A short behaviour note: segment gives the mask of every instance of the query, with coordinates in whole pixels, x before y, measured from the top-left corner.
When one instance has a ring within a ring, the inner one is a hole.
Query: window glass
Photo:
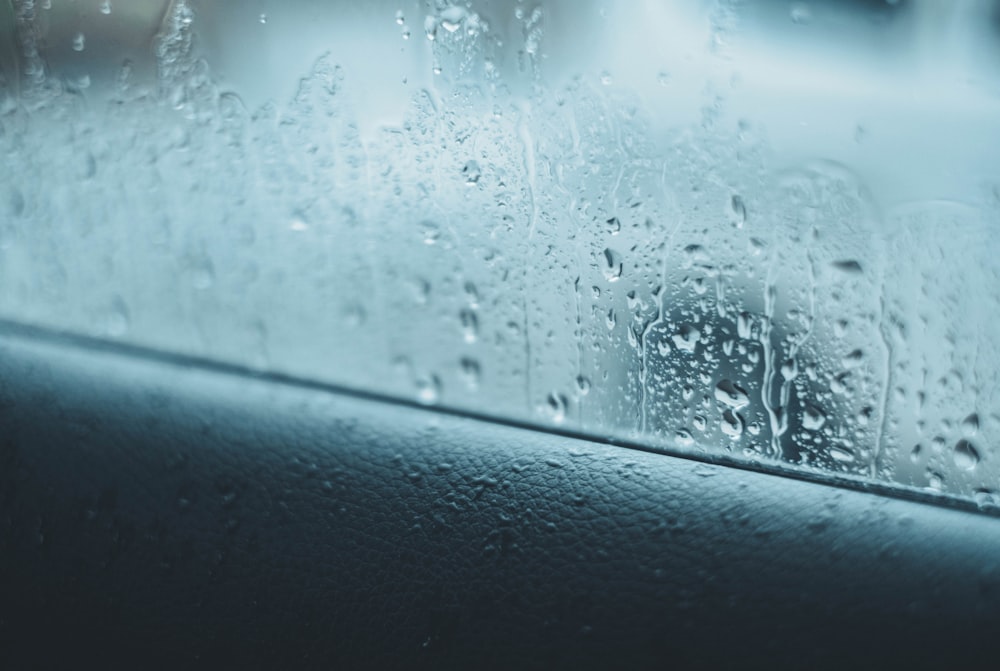
[[[286,374],[431,405],[670,451],[862,480],[999,505],[1000,369],[1000,9],[987,0],[795,2],[401,1],[15,0],[0,7],[0,313],[5,320]]]

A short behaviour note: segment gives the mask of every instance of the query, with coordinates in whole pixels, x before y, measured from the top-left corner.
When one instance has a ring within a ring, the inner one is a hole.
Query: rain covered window
[[[992,507],[1000,502],[1000,8],[990,0],[880,0],[620,2],[591,0],[335,2],[324,0],[17,0],[0,4],[0,319],[284,374],[430,405],[680,453],[931,492]]]

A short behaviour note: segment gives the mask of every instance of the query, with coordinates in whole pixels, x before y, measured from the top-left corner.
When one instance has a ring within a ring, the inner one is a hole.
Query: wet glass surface
[[[299,376],[408,400],[663,449],[917,488],[999,506],[1000,316],[1000,11],[994,2],[540,2],[271,2],[17,0],[0,10],[0,314],[3,319]]]

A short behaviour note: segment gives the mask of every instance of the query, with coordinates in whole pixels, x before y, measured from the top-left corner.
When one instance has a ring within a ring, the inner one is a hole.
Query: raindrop
[[[686,429],[680,429],[675,432],[675,443],[681,447],[689,447],[693,445],[695,441],[691,433]]]
[[[582,396],[588,394],[590,390],[591,386],[591,381],[586,377],[581,375],[576,377],[576,382],[578,393]]]
[[[100,6],[100,12],[105,15],[110,15],[112,11],[112,8],[110,0],[104,0]]]
[[[461,25],[466,16],[466,10],[460,6],[452,6],[443,10],[440,14],[441,26],[449,32],[455,32]]]
[[[426,405],[433,405],[439,401],[441,390],[441,383],[438,377],[434,374],[417,379],[417,399],[419,403]]]
[[[798,368],[797,360],[793,357],[785,360],[782,364],[780,370],[782,377],[787,380],[792,380],[797,376]]]
[[[692,424],[696,430],[704,432],[707,427],[707,422],[705,417],[701,415],[695,415],[692,420]]]
[[[106,334],[111,337],[122,337],[128,332],[130,324],[130,314],[127,306],[122,298],[116,296],[112,302],[111,309],[106,318],[105,327]]]
[[[920,460],[922,451],[922,447],[920,444],[916,444],[910,451],[910,460],[912,463],[916,463]]]
[[[746,221],[747,214],[745,204],[741,196],[739,195],[733,195],[730,203],[737,228],[742,228]]]
[[[606,220],[610,234],[613,235],[617,235],[621,230],[621,225],[620,221],[617,217],[613,217]]]
[[[972,413],[965,418],[961,423],[961,427],[963,435],[968,438],[974,437],[978,432],[980,424],[979,418],[977,413]]]
[[[833,268],[846,274],[857,275],[861,274],[864,272],[862,267],[858,261],[854,260],[839,260],[831,263]]]
[[[402,10],[397,10],[395,14],[395,20],[398,25],[403,25],[405,19]]]
[[[605,248],[603,252],[604,264],[603,271],[604,275],[609,282],[614,282],[620,279],[623,273],[623,265],[620,254],[609,248]]]
[[[80,169],[82,178],[87,179],[93,178],[96,174],[97,170],[97,164],[96,159],[92,153],[86,152],[82,158],[81,166]]]
[[[474,310],[467,308],[463,308],[459,315],[462,326],[463,333],[463,337],[466,343],[473,343],[477,340],[479,327],[478,318]]]
[[[473,282],[466,282],[464,286],[464,290],[468,300],[470,307],[475,308],[479,307],[479,294],[477,288]]]
[[[793,2],[790,9],[790,17],[793,23],[800,24],[807,24],[811,19],[811,11],[809,5],[804,2]]]
[[[547,398],[547,408],[551,418],[554,423],[559,424],[563,423],[566,418],[566,412],[568,401],[565,396],[557,392],[551,392]]]
[[[189,270],[189,274],[191,285],[194,289],[201,291],[211,288],[214,283],[215,276],[212,262],[206,258],[192,263]]]
[[[956,467],[962,470],[970,471],[975,469],[978,466],[980,459],[979,453],[972,443],[965,439],[962,439],[957,442],[953,451],[953,459]]]
[[[348,305],[344,312],[344,318],[345,322],[349,327],[354,328],[359,327],[365,323],[367,316],[365,309],[361,304],[353,303]]]
[[[78,52],[82,52],[85,48],[85,35],[81,32],[77,32],[73,38],[72,45],[73,50]]]
[[[714,395],[716,400],[733,409],[741,409],[749,404],[749,397],[746,391],[727,379],[723,379],[715,386]]]
[[[700,331],[694,326],[688,324],[684,324],[679,327],[678,332],[672,336],[673,344],[680,350],[690,352],[694,352],[695,348],[701,337]]]
[[[267,23],[267,17],[266,13],[261,13],[258,18],[259,23],[263,25]]]
[[[432,41],[435,40],[437,33],[437,21],[435,17],[429,15],[425,17],[424,24],[424,29],[427,39]]]
[[[996,507],[1000,502],[996,494],[992,491],[988,489],[977,489],[973,496],[975,502],[979,508]]]
[[[841,363],[845,369],[851,369],[856,368],[862,364],[864,355],[861,349],[856,349],[842,357]]]
[[[613,78],[611,74],[607,71],[602,71],[600,75],[600,81],[602,85],[607,86],[611,85],[613,82]]]
[[[829,452],[831,457],[836,461],[840,463],[851,463],[855,461],[855,456],[853,452],[845,448],[837,446],[831,447]]]
[[[421,224],[423,240],[426,245],[436,245],[442,235],[440,229],[436,223],[429,221],[423,221]]]
[[[928,483],[927,488],[937,492],[942,491],[944,484],[944,477],[939,473],[931,471],[927,472]]]
[[[471,187],[479,182],[481,175],[481,170],[477,161],[473,160],[469,160],[463,167],[462,172],[465,179],[465,183]]]
[[[737,319],[737,335],[742,339],[747,339],[751,338],[752,332],[752,316],[746,311],[740,313]]]
[[[721,427],[723,433],[733,440],[737,439],[742,435],[744,427],[744,421],[742,416],[729,409],[723,411]]]
[[[826,417],[820,409],[811,405],[805,405],[802,418],[802,424],[805,429],[811,431],[817,431],[822,428],[826,421]]]
[[[463,357],[460,361],[460,367],[467,386],[471,389],[477,389],[479,385],[481,377],[481,366],[477,360],[469,357]]]

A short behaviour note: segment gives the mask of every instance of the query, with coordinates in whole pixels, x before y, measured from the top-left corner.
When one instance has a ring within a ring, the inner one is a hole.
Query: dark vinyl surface
[[[287,384],[7,335],[0,338],[0,669],[59,668],[517,668],[864,667],[919,668],[1000,663],[1000,520],[983,515],[579,440]]]

